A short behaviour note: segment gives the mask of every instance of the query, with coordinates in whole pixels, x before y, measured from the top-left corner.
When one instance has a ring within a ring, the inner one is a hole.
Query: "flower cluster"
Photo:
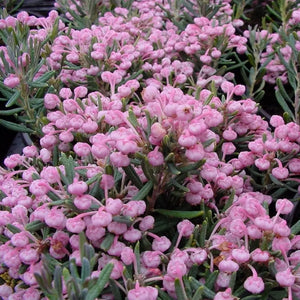
[[[289,35],[299,24],[297,4],[286,2],[285,10],[291,12],[291,20],[282,20],[282,36],[267,29],[242,31],[244,23],[233,1],[175,1],[136,1],[114,5],[109,2],[94,7],[92,0],[82,9],[80,2],[59,0],[56,4],[62,15],[52,10],[47,18],[34,18],[22,11],[15,17],[3,15],[0,26],[5,45],[0,48],[0,91],[7,100],[8,111],[0,113],[17,115],[18,125],[3,119],[1,125],[31,133],[33,144],[25,147],[21,153],[8,156],[0,170],[0,298],[5,299],[120,299],[207,299],[222,300],[247,299],[253,295],[269,295],[270,299],[300,299],[300,282],[299,277],[300,249],[299,222],[293,220],[299,196],[300,150],[300,127],[296,97],[293,113],[285,102],[280,103],[287,113],[266,118],[260,113],[260,104],[254,101],[266,82],[279,85],[275,97],[291,98],[283,84],[288,84],[292,73],[290,64],[299,45],[297,33]],[[240,68],[252,76],[244,83],[238,74]],[[19,42],[9,43],[14,33]],[[292,44],[283,46],[288,37]],[[240,56],[250,60],[242,63]],[[28,112],[24,118],[23,108]]]

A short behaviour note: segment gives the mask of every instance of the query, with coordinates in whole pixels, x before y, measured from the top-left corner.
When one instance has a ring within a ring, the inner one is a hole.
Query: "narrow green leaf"
[[[231,193],[229,198],[227,200],[222,211],[222,212],[226,212],[226,210],[230,207],[231,207],[232,204],[234,199],[235,194],[235,190],[233,189]]]
[[[113,243],[114,239],[115,236],[112,234],[107,234],[101,244],[100,247],[102,250],[106,251],[110,248]]]
[[[154,174],[154,170],[153,166],[151,166],[148,159],[146,155],[142,155],[142,159],[141,166],[144,174],[148,180],[156,183],[157,182],[156,178]]]
[[[50,71],[48,72],[47,72],[42,75],[35,81],[32,83],[42,83],[46,82],[52,77],[53,77],[56,72],[57,71]]]
[[[173,298],[169,296],[166,292],[162,291],[161,288],[158,288],[159,299],[164,300],[173,300]]]
[[[181,174],[181,173],[176,167],[174,163],[167,163],[168,168],[171,173],[175,175],[177,175]]]
[[[210,289],[213,289],[215,282],[219,273],[220,272],[216,270],[216,271],[213,272],[209,274],[209,275],[205,282],[205,286]]]
[[[203,215],[204,213],[204,211],[181,211],[162,209],[155,209],[155,212],[157,212],[160,214],[170,217],[180,218],[189,219],[195,218]]]
[[[123,167],[123,169],[128,177],[137,188],[140,189],[143,187],[143,184],[136,172],[132,166],[133,165],[128,165],[130,166]]]
[[[17,100],[20,98],[20,94],[21,95],[19,90],[17,90],[11,97],[6,104],[5,107],[10,107],[16,104]]]
[[[62,299],[62,271],[61,266],[57,265],[54,272],[54,287],[56,291],[57,295],[59,295],[59,299]]]
[[[208,225],[208,221],[206,220],[205,219],[202,223],[201,230],[200,228],[199,242],[199,246],[203,248],[205,245],[207,231]]]
[[[69,271],[66,267],[64,267],[62,273],[64,280],[66,284],[68,283],[71,277],[71,275]]]
[[[14,234],[22,232],[21,231],[19,228],[11,224],[7,224],[6,227],[9,231],[13,233]]]
[[[181,165],[177,166],[177,169],[181,172],[183,173],[188,172],[199,169],[205,162],[205,160],[201,160],[199,161],[194,163],[184,164],[186,165]]]
[[[131,107],[128,112],[128,119],[132,125],[136,128],[140,127],[139,126],[138,120],[137,119]]]
[[[139,241],[138,241],[135,246],[134,250],[135,258],[136,256],[136,261],[137,271],[139,275],[141,267],[140,256],[140,245]]]
[[[268,5],[266,5],[267,10],[277,18],[281,21],[281,16],[272,8]]]
[[[230,282],[229,283],[229,287],[230,287],[233,292],[234,290],[234,289],[236,281],[237,274],[238,273],[234,272],[231,274]]]
[[[16,114],[22,111],[24,111],[24,109],[20,107],[18,108],[17,108],[6,110],[0,110],[0,116],[3,115],[1,116],[6,116]]]
[[[0,120],[0,125],[1,125],[13,131],[21,132],[26,133],[32,133],[35,132],[31,129],[26,127],[26,126],[9,121],[1,119]]]
[[[202,300],[203,298],[204,286],[200,286],[196,291],[194,294],[192,299],[190,300]]]
[[[296,235],[297,234],[300,232],[300,220],[298,220],[291,228],[291,233]]]
[[[127,225],[127,226],[131,226],[133,224],[134,220],[134,219],[128,216],[113,216],[113,221],[116,222],[123,223]]]
[[[286,102],[279,91],[277,90],[276,89],[275,94],[276,98],[278,102],[284,111],[288,113],[293,120],[295,120],[295,118],[294,114],[291,110]]]
[[[143,185],[143,186],[139,191],[132,199],[133,200],[143,200],[148,194],[149,196],[149,193],[153,187],[153,183],[152,181],[148,181],[148,182]]]
[[[40,230],[46,226],[46,224],[38,220],[36,220],[34,221],[29,223],[25,225],[25,229],[30,232],[32,233],[37,231]]]
[[[177,277],[175,280],[175,290],[177,298],[178,299],[186,300],[187,298],[185,294],[185,292],[182,286],[181,285],[180,281]]]
[[[286,101],[287,101],[291,104],[293,104],[293,102],[289,95],[287,93],[280,78],[277,78],[276,81],[276,83],[280,92],[280,93],[285,100]]]
[[[215,292],[214,292],[205,285],[204,285],[197,280],[197,279],[193,277],[189,277],[189,280],[191,285],[194,289],[198,289],[199,287],[203,287],[203,295],[210,299],[213,299],[215,295]]]
[[[97,298],[104,288],[107,282],[109,281],[110,275],[114,266],[111,262],[104,267],[100,273],[98,278],[96,284],[90,288],[86,296],[86,300],[94,300]]]
[[[109,284],[111,288],[114,299],[115,300],[122,300],[124,299],[121,294],[120,289],[115,282],[115,280],[111,279],[109,279]]]
[[[39,88],[44,88],[48,87],[48,84],[43,82],[33,81],[35,82],[31,82],[28,84],[30,87]]]
[[[83,257],[81,261],[82,262],[81,271],[81,279],[83,283],[91,274],[91,269],[89,261],[86,257]]]

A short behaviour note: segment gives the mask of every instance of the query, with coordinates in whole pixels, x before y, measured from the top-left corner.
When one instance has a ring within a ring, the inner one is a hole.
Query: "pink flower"
[[[279,272],[276,273],[275,278],[276,276],[276,281],[281,285],[279,286],[285,287],[289,287],[294,285],[296,278],[292,273],[290,269],[291,268],[287,268],[286,270]]]
[[[183,220],[177,224],[177,229],[179,233],[180,234],[185,237],[189,237],[193,232],[195,227],[193,223],[192,223],[188,220]]]
[[[156,288],[148,286],[149,287],[140,287],[138,281],[137,281],[134,289],[129,290],[127,296],[128,300],[156,300],[158,296],[158,291]]]
[[[114,152],[110,154],[110,160],[113,166],[118,167],[125,167],[129,165],[130,164],[130,160],[128,156],[119,152]]]
[[[121,254],[121,258],[122,262],[126,265],[129,265],[133,263],[135,259],[135,255],[132,249],[133,248],[127,247],[126,247],[122,249]]]
[[[258,277],[257,274],[256,270],[250,265],[248,265],[251,270],[252,270],[253,276],[248,277],[245,281],[244,284],[244,288],[253,294],[257,294],[261,293],[264,289],[264,283],[261,277]]]
[[[237,298],[232,295],[232,293],[231,288],[227,288],[224,292],[219,292],[215,295],[213,300],[234,300]]]
[[[159,166],[163,164],[164,162],[164,158],[163,154],[159,151],[159,147],[157,145],[154,150],[149,152],[147,156],[150,164],[153,166]]]
[[[142,255],[142,260],[144,264],[147,268],[157,268],[161,263],[161,259],[160,252],[158,251],[144,251]]]
[[[235,272],[239,269],[239,265],[235,262],[230,259],[225,259],[227,260],[223,260],[219,263],[218,267],[221,272],[231,273]]]
[[[153,240],[152,244],[152,248],[153,250],[163,252],[167,250],[171,246],[171,242],[170,241],[167,237],[163,236],[161,237],[157,237]]]
[[[83,231],[85,229],[86,225],[84,221],[80,218],[76,217],[72,218],[67,219],[66,224],[66,226],[67,230],[73,233],[79,233]]]
[[[10,88],[14,88],[18,86],[20,84],[20,80],[18,76],[14,74],[10,74],[9,76],[5,78],[3,83]]]
[[[68,186],[68,192],[71,194],[78,196],[80,196],[85,193],[88,189],[88,185],[83,181],[74,181],[73,183]]]
[[[49,109],[53,109],[57,107],[61,102],[59,98],[56,94],[48,93],[44,96],[44,104],[45,108]]]
[[[171,259],[168,264],[167,269],[167,274],[174,278],[181,278],[185,275],[187,271],[187,267],[186,267],[185,263],[178,259]]]

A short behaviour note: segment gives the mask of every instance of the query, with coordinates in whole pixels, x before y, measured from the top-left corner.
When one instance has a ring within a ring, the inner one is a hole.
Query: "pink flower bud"
[[[267,262],[269,260],[270,256],[269,252],[261,250],[261,249],[258,248],[256,249],[251,253],[251,257],[253,261],[258,262]]]
[[[112,215],[110,213],[100,210],[97,211],[91,218],[92,224],[96,226],[100,226],[105,227],[109,225],[112,221]]]
[[[68,192],[71,194],[75,195],[80,196],[85,193],[88,189],[88,185],[83,181],[76,181],[74,182],[68,186]]]
[[[160,253],[159,251],[145,251],[144,253],[143,251],[142,258],[143,264],[148,268],[156,268],[161,264],[161,260]]]
[[[127,225],[123,223],[115,222],[114,221],[109,224],[108,224],[107,228],[109,232],[114,233],[116,235],[120,235],[124,234],[127,230]]]
[[[272,175],[276,178],[280,180],[281,179],[285,179],[289,176],[289,172],[287,168],[281,167],[277,167],[272,169]]]
[[[163,138],[167,133],[165,129],[164,129],[160,123],[156,122],[157,123],[152,124],[151,129],[151,136],[157,140],[159,140],[159,141],[163,139]]]
[[[265,171],[269,169],[270,165],[270,161],[264,158],[259,158],[255,160],[255,166],[261,171]]]
[[[2,297],[2,299],[8,299],[9,296],[13,294],[13,290],[12,287],[11,287],[5,283],[1,285],[0,286],[0,297]]]
[[[215,295],[213,300],[234,300],[237,298],[232,295],[232,293],[231,288],[227,288],[224,292],[219,292]]]
[[[107,198],[106,201],[106,211],[113,215],[118,215],[120,213],[123,206],[123,202],[119,199]]]
[[[74,199],[74,204],[78,209],[85,210],[90,208],[92,202],[91,197],[88,196],[90,195],[85,195],[85,194],[81,196],[76,196]]]
[[[91,151],[91,148],[89,144],[87,143],[77,142],[74,146],[73,148],[75,153],[80,157],[85,157],[89,155]]]
[[[112,271],[110,275],[111,278],[114,279],[119,279],[122,275],[124,266],[123,265],[121,262],[113,258],[108,262],[113,263],[114,266]]]
[[[291,231],[291,230],[287,224],[286,220],[281,220],[283,221],[280,221],[275,224],[274,223],[273,232],[276,234],[283,237],[288,237],[290,235]]]
[[[272,242],[272,250],[275,251],[287,252],[288,251],[292,248],[290,240],[288,237],[275,237]]]
[[[142,97],[145,102],[151,102],[155,100],[160,96],[160,92],[159,91],[155,86],[151,85],[150,85],[143,89],[142,93]]]
[[[16,248],[14,249],[10,248],[4,255],[3,257],[3,261],[5,265],[9,268],[17,268],[21,265],[21,261],[19,256],[19,252]]]
[[[37,179],[30,184],[29,189],[32,194],[36,196],[43,196],[47,194],[49,192],[50,188],[50,187],[47,181],[43,179]]]
[[[110,154],[110,160],[112,165],[116,167],[124,167],[129,165],[130,164],[130,160],[128,156],[119,152],[114,152]]]
[[[44,106],[48,109],[53,109],[57,107],[61,102],[59,98],[56,94],[47,93],[44,97]]]
[[[20,251],[20,259],[22,263],[29,265],[33,264],[39,261],[40,257],[37,250],[32,248],[25,248]]]
[[[293,203],[289,200],[285,198],[283,199],[278,199],[276,202],[276,211],[281,214],[288,214],[292,211],[294,207]]]
[[[231,253],[233,259],[240,264],[240,263],[244,263],[248,261],[250,258],[250,254],[248,250],[243,247],[239,249],[233,249]]]
[[[162,237],[158,237],[153,240],[152,244],[152,248],[153,250],[163,252],[167,250],[171,246],[171,242],[170,241],[167,237],[163,236]]]
[[[247,232],[247,230],[246,226],[243,221],[239,219],[234,219],[236,220],[232,220],[229,227],[232,234],[240,238],[244,237]]]
[[[155,149],[154,150],[149,152],[147,156],[150,164],[153,166],[159,166],[163,164],[164,162],[164,158],[163,154],[159,151],[158,152],[159,147],[155,147]]]
[[[102,227],[89,224],[87,227],[86,232],[85,232],[88,239],[92,240],[90,241],[95,241],[99,240],[104,237],[106,232],[104,228]]]
[[[174,278],[181,278],[185,275],[187,271],[187,267],[186,267],[185,263],[177,259],[171,259],[168,264],[167,269],[167,274]]]
[[[129,290],[127,296],[128,300],[146,300],[144,299],[151,300],[156,300],[158,296],[158,291],[156,288],[148,286],[146,287],[140,287],[138,281],[137,282],[134,289]]]
[[[193,232],[195,227],[193,223],[192,223],[188,220],[183,220],[177,224],[177,229],[179,233],[180,234],[185,237],[189,237]]]
[[[123,248],[121,254],[121,258],[122,262],[126,265],[130,265],[134,262],[135,258],[135,255],[132,249],[133,248],[128,247],[124,247],[126,248]]]
[[[219,263],[218,267],[221,272],[230,273],[236,272],[239,268],[239,265],[235,262],[230,259],[225,259],[227,260],[223,260]]]
[[[115,183],[114,178],[112,175],[104,174],[103,174],[101,179],[100,186],[103,189],[108,188],[106,189],[110,189],[113,188]]]
[[[76,217],[72,218],[67,219],[66,224],[66,226],[67,230],[73,233],[79,233],[83,231],[85,229],[86,225],[84,221],[80,218]]]
[[[205,154],[204,148],[203,148],[202,144],[196,144],[185,151],[185,154],[188,159],[194,162],[197,161],[198,161],[204,158]]]
[[[13,154],[9,156],[4,159],[4,165],[8,168],[12,169],[16,167],[18,164],[22,163],[22,159],[23,160],[21,155],[19,154]]]
[[[285,287],[290,287],[294,285],[296,278],[292,273],[290,269],[291,268],[287,268],[286,270],[279,272],[276,273],[275,278],[276,276],[276,281],[278,282],[280,286]]]
[[[137,201],[133,200],[123,205],[123,209],[122,212],[124,216],[136,217],[140,215],[144,214],[144,213],[146,209],[146,203],[143,201]]]
[[[62,211],[57,209],[57,207],[53,208],[46,214],[45,219],[45,223],[50,227],[52,227],[58,229],[63,229],[66,223],[66,218]]]
[[[154,221],[155,221],[153,217],[150,215],[146,216],[145,216],[139,224],[139,229],[142,231],[146,231],[153,228],[154,226]]]
[[[10,88],[14,88],[18,86],[20,84],[20,80],[17,75],[13,74],[10,74],[9,76],[5,78],[3,83],[5,83],[3,84]]]
[[[206,262],[207,256],[207,252],[203,249],[198,248],[194,250],[190,257],[193,263],[195,263],[199,265],[203,263],[205,260]]]
[[[142,237],[141,231],[138,230],[134,228],[132,228],[128,230],[123,234],[123,238],[128,241],[132,243],[134,243],[141,239]]]
[[[219,288],[227,288],[229,286],[231,277],[231,273],[221,272],[219,272],[216,282],[216,284],[218,287]]]
[[[29,240],[25,232],[21,232],[19,233],[15,233],[11,238],[11,242],[14,246],[19,247],[21,248],[26,246],[29,242]]]
[[[253,294],[257,294],[261,293],[264,289],[264,283],[261,277],[258,277],[256,272],[254,268],[253,267],[249,265],[250,269],[251,268],[253,274],[254,275],[247,278],[244,283],[244,288]]]

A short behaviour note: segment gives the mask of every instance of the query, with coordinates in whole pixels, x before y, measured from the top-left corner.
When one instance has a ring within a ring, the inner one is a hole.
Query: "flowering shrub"
[[[60,13],[51,10],[47,18],[32,17],[23,11],[13,18],[3,11],[1,21],[0,88],[7,110],[0,111],[2,116],[15,115],[16,122],[0,118],[0,123],[8,128],[29,133],[34,141],[20,153],[7,156],[0,171],[0,263],[0,296],[4,299],[208,299],[300,299],[299,265],[300,261],[300,222],[294,219],[299,195],[300,151],[298,53],[298,4],[293,1],[279,0],[272,7],[267,4],[268,17],[264,24],[245,30],[243,11],[248,7],[235,1],[131,1],[109,2],[60,0],[55,3]],[[260,106],[266,82],[275,85],[275,96],[285,113],[269,116]],[[266,25],[275,15],[274,28]]]

